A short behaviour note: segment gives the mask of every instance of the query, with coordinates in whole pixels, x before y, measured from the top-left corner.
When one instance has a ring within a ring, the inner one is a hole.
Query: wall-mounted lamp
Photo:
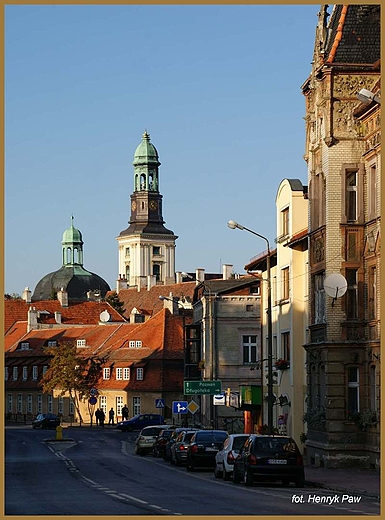
[[[381,101],[379,96],[370,91],[366,89],[362,89],[357,93],[357,97],[361,102],[365,103],[369,103],[373,101],[377,103],[377,104],[381,104]]]

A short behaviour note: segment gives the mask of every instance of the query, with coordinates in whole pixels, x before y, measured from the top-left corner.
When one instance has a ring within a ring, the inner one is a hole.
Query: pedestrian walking
[[[100,409],[100,413],[99,417],[100,427],[101,425],[104,429],[105,415],[104,410]]]
[[[125,404],[125,405],[122,409],[122,420],[128,420],[129,414],[129,410],[127,406],[127,404]]]
[[[114,425],[114,419],[115,413],[113,408],[111,407],[110,411],[109,412],[109,422],[108,424],[110,425],[112,421],[112,425]]]

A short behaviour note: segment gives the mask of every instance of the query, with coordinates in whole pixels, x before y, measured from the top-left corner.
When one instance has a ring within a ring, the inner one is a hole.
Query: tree
[[[124,303],[120,301],[118,294],[117,294],[115,290],[113,293],[106,298],[106,300],[119,314],[123,316],[123,315],[125,311],[124,307]]]
[[[73,402],[79,418],[80,426],[83,421],[80,408],[80,402],[85,399],[90,397],[90,389],[96,386],[101,374],[102,369],[102,365],[106,362],[106,358],[102,358],[95,356],[84,356],[78,352],[75,344],[71,342],[64,342],[58,346],[45,349],[48,354],[52,356],[49,368],[43,377],[40,383],[44,392],[47,393],[56,390],[60,396],[69,395]]]

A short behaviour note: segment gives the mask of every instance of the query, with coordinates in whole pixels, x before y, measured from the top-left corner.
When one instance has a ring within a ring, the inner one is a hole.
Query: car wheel
[[[290,484],[290,479],[284,478],[286,479],[282,479],[282,484],[284,487],[288,487]]]
[[[135,448],[135,454],[140,455],[142,455],[143,454],[140,448],[136,447]]]
[[[158,453],[154,448],[153,450],[153,457],[156,458],[158,457]]]
[[[194,469],[193,465],[192,465],[188,463],[187,463],[186,467],[187,471],[191,472],[195,470]]]
[[[301,488],[304,487],[305,483],[305,479],[303,475],[299,476],[301,477],[297,477],[297,479],[295,481],[295,485],[297,488]]]
[[[244,478],[244,482],[246,486],[252,486],[253,484],[253,478],[251,474],[249,473],[247,469],[246,468]]]
[[[234,467],[233,474],[233,481],[234,483],[239,484],[241,479],[240,478],[240,477]]]
[[[170,459],[170,463],[173,465],[175,465],[175,462],[173,456],[171,456]]]
[[[179,467],[181,466],[181,463],[179,459],[177,457],[175,460],[175,465]]]
[[[231,479],[231,472],[227,472],[225,468],[223,471],[223,480],[228,481]]]
[[[214,470],[214,474],[215,478],[221,478],[223,475],[223,473],[217,469],[217,466],[215,466]]]

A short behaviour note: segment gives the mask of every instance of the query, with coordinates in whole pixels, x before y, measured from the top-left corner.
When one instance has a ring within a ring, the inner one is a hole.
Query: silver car
[[[230,434],[226,439],[223,444],[222,448],[216,455],[215,459],[215,463],[214,474],[216,478],[221,478],[222,476],[224,480],[230,480],[233,472],[234,461],[245,442],[250,436],[250,434]]]
[[[160,425],[148,426],[142,429],[136,439],[135,444],[135,453],[138,455],[144,455],[153,451],[153,447],[156,440],[161,431],[166,429],[170,426],[162,424],[164,425]]]
[[[171,457],[170,461],[177,466],[179,466],[186,463],[187,453],[187,449],[190,442],[197,429],[191,429],[193,430],[188,429],[188,430],[180,432],[177,437],[174,444],[171,447]]]

